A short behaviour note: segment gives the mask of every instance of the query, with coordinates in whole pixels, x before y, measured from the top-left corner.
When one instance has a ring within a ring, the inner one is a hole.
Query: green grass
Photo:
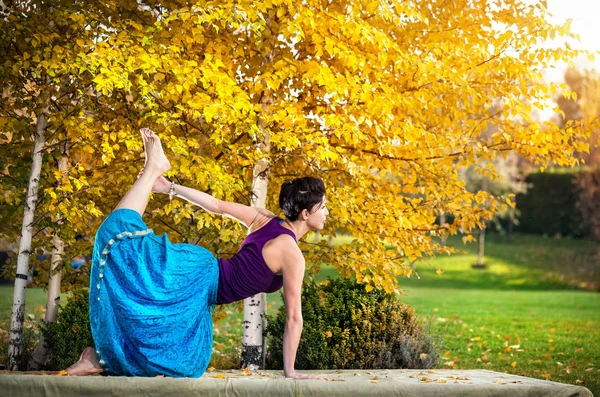
[[[480,368],[574,384],[583,384],[596,394],[600,393],[600,345],[598,329],[600,325],[600,294],[591,292],[569,291],[523,291],[458,289],[407,287],[404,301],[412,306],[426,322],[432,333],[442,338],[444,355],[439,364],[440,368]]]
[[[442,338],[444,354],[440,367],[467,368],[480,368],[586,386],[596,395],[600,395],[600,296],[597,291],[600,284],[600,272],[594,244],[585,240],[559,239],[520,234],[510,245],[503,236],[491,235],[486,238],[486,268],[474,270],[471,265],[476,262],[476,244],[464,246],[454,239],[448,243],[466,250],[465,254],[437,258],[416,268],[420,278],[402,279],[401,284],[405,293],[404,301],[413,306],[434,333]],[[440,276],[435,271],[439,268],[445,272]]]
[[[44,313],[45,309],[47,294],[42,288],[28,288],[26,291],[26,315],[29,314],[39,317],[40,313]],[[11,315],[13,299],[13,285],[0,285],[0,328],[5,329],[9,324]]]

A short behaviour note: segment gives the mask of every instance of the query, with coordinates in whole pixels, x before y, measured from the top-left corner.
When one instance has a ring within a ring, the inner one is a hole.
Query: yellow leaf
[[[444,274],[444,271],[438,268],[437,270],[436,268],[436,273],[441,276],[442,275]]]

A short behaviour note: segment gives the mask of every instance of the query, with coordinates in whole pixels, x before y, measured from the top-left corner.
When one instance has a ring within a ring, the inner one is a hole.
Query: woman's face
[[[312,208],[308,216],[307,220],[307,224],[311,230],[322,230],[327,216],[329,212],[326,206],[326,201],[327,203],[326,197],[323,197],[323,200]]]

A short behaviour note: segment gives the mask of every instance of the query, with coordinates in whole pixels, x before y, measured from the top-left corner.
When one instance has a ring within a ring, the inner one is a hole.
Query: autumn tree
[[[143,40],[125,38],[105,54],[99,52],[90,57],[89,68],[95,70],[97,89],[105,93],[128,92],[147,107],[146,117],[158,124],[173,159],[173,173],[222,198],[251,203],[250,189],[254,166],[264,158],[268,162],[269,182],[272,187],[293,176],[316,173],[325,179],[331,199],[331,215],[324,238],[338,230],[352,234],[356,241],[333,249],[324,244],[302,245],[314,273],[322,262],[332,263],[343,276],[355,276],[369,288],[381,287],[391,292],[397,288],[397,276],[411,273],[404,261],[451,250],[436,243],[432,236],[475,228],[503,205],[489,192],[470,193],[458,176],[458,169],[480,161],[493,161],[499,153],[511,150],[542,167],[551,160],[559,164],[573,165],[572,152],[587,150],[586,131],[578,125],[565,129],[531,120],[531,112],[551,96],[554,88],[542,82],[541,68],[573,56],[577,51],[537,46],[538,41],[568,33],[568,26],[548,25],[544,5],[508,0],[494,3],[461,1],[403,2],[302,2],[279,1],[262,3],[202,2],[188,6],[164,6],[163,15],[153,27],[145,27]],[[193,219],[201,233],[200,240],[221,255],[231,251],[244,235],[225,220],[214,220],[182,203],[172,203],[155,214],[173,213],[177,219]],[[440,230],[432,223],[441,210],[455,214],[455,222]],[[486,138],[479,138],[484,122],[497,126],[497,132]],[[493,101],[501,99],[504,107],[490,116],[487,111]],[[269,189],[268,206],[275,206],[276,189]],[[389,183],[388,174],[400,175],[401,183]],[[268,152],[261,145],[267,136],[271,144]],[[269,100],[268,110],[262,105],[265,98]]]
[[[101,174],[94,169],[87,178],[91,191],[105,190],[101,196],[74,196],[74,205],[84,200],[105,211],[133,181],[139,167],[137,126],[146,125],[158,131],[173,166],[169,176],[221,198],[251,204],[256,176],[267,176],[266,207],[276,210],[278,187],[283,180],[302,175],[321,175],[327,187],[330,216],[321,237],[325,240],[339,231],[353,235],[354,241],[335,248],[323,243],[301,242],[311,274],[318,272],[321,263],[330,263],[345,277],[354,276],[369,289],[382,288],[389,292],[398,290],[398,277],[412,274],[407,262],[453,250],[439,245],[437,237],[475,229],[506,204],[492,192],[469,192],[458,170],[481,161],[486,163],[511,150],[540,167],[551,161],[563,165],[574,165],[573,153],[587,151],[588,128],[578,121],[567,128],[532,120],[531,112],[549,99],[556,88],[542,81],[542,68],[574,56],[578,51],[559,48],[540,48],[538,42],[559,35],[569,35],[568,26],[550,26],[543,4],[517,0],[483,1],[307,1],[225,2],[200,1],[191,5],[182,1],[149,2],[110,20],[122,28],[103,29],[103,39],[84,42],[86,51],[73,61],[79,72],[92,77],[96,104],[81,133],[81,151],[93,157],[91,163],[103,170],[104,182],[100,189]],[[152,202],[150,225],[158,231],[169,230],[172,239],[202,244],[220,256],[233,254],[246,232],[228,219],[216,218],[175,199],[171,204],[163,199]],[[455,217],[452,225],[435,226],[436,215],[451,212]],[[492,135],[481,137],[481,132],[487,123],[498,128]],[[492,115],[487,110],[498,99],[505,105]],[[134,18],[135,12],[156,15],[155,20]],[[492,167],[488,172],[495,177],[498,172]]]

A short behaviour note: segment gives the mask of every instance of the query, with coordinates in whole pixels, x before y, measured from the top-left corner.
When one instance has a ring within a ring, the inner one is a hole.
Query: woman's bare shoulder
[[[269,211],[265,209],[260,208],[256,208],[257,214],[255,218],[249,226],[248,229],[248,234],[253,233],[259,230],[265,226],[274,218],[276,218],[276,215]]]

